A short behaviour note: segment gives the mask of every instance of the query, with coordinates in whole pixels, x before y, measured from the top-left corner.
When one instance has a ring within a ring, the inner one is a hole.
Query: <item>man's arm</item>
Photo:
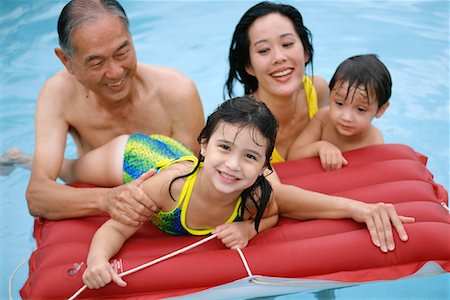
[[[136,225],[144,221],[151,213],[149,207],[144,206],[146,196],[135,183],[115,188],[98,188],[80,189],[67,186],[56,182],[63,162],[66,141],[69,125],[64,116],[64,109],[68,109],[65,105],[65,99],[72,99],[67,93],[68,88],[62,77],[57,75],[48,81],[42,89],[37,102],[35,126],[35,147],[31,175],[26,194],[29,210],[32,215],[52,219],[62,219],[97,215],[101,213],[107,213],[116,219],[131,225]],[[138,205],[130,205],[130,197],[140,199],[144,204]]]

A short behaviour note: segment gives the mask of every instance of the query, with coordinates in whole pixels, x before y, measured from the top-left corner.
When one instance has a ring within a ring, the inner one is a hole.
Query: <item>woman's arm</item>
[[[313,84],[316,90],[317,96],[317,100],[319,109],[321,108],[329,105],[329,92],[330,94],[328,83],[323,77],[319,76],[312,76],[312,78]]]

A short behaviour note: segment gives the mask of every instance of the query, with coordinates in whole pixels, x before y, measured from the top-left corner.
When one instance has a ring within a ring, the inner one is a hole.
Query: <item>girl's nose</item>
[[[239,170],[240,168],[240,160],[238,155],[232,155],[228,156],[225,165],[231,170]]]

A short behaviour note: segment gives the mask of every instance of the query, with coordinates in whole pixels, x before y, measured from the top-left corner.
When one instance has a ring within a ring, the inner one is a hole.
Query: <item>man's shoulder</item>
[[[144,84],[146,89],[150,89],[157,95],[164,99],[164,103],[170,104],[170,103],[179,101],[180,97],[186,98],[193,97],[197,97],[197,90],[194,82],[180,72],[170,68],[159,66],[139,64],[138,69],[138,77]]]
[[[185,82],[187,83],[192,81],[180,72],[174,69],[166,67],[139,63],[138,66],[138,72],[144,79],[149,80],[161,82],[160,81],[166,82],[169,81],[176,81],[177,83],[181,82]]]
[[[68,93],[75,90],[76,88],[76,79],[73,75],[69,74],[66,70],[63,70],[55,74],[46,81],[43,87],[43,90],[54,90],[60,92]]]
[[[165,91],[166,90],[171,91],[183,89],[187,89],[191,86],[194,86],[194,82],[189,78],[177,70],[166,67],[151,65],[141,64],[141,62],[138,66],[138,75],[142,80],[155,88],[159,90]],[[177,87],[176,89],[173,87]]]

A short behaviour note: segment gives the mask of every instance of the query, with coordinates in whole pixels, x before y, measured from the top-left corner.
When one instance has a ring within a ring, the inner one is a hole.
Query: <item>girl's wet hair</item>
[[[69,56],[73,55],[76,49],[72,41],[72,35],[75,30],[86,23],[96,19],[107,14],[114,15],[120,18],[126,29],[129,30],[129,20],[122,6],[115,0],[73,0],[65,5],[59,17],[57,27],[59,39],[59,44],[63,51]]]
[[[265,163],[268,169],[272,170],[270,163],[270,159],[275,146],[275,142],[278,128],[278,124],[274,116],[263,102],[258,101],[253,98],[248,96],[228,100],[222,103],[208,118],[205,126],[198,137],[198,143],[207,143],[214,132],[216,131],[220,124],[231,124],[239,127],[240,129],[245,128],[250,128],[258,131],[266,139],[267,145]],[[239,208],[239,214],[242,218],[245,211],[249,209],[248,200],[257,208],[255,219],[255,228],[258,233],[259,224],[265,210],[270,199],[272,189],[269,182],[262,173],[253,185],[248,188],[241,193],[242,202]],[[197,170],[203,157],[199,154],[199,162],[192,172],[174,179],[171,184],[177,179],[189,176]]]
[[[259,18],[272,13],[278,13],[290,19],[303,45],[305,53],[309,58],[305,65],[311,64],[311,70],[312,68],[313,54],[312,37],[310,32],[307,27],[303,24],[303,18],[299,11],[291,5],[274,3],[266,1],[258,3],[249,9],[242,17],[236,27],[233,35],[229,51],[229,64],[230,68],[228,78],[224,87],[224,95],[226,90],[229,97],[233,97],[233,90],[234,82],[237,81],[243,85],[245,94],[250,94],[255,92],[258,87],[258,82],[255,77],[247,73],[245,68],[250,65],[249,47],[250,43],[248,32],[251,25]]]
[[[390,73],[387,68],[379,59],[376,54],[367,54],[350,57],[341,63],[336,70],[329,84],[330,92],[336,87],[336,84],[341,84],[348,81],[348,87],[346,96],[347,98],[351,88],[363,85],[368,95],[368,100],[370,101],[370,95],[374,96],[376,101],[378,101],[378,109],[382,107],[387,102],[391,96],[392,88],[392,81]]]

